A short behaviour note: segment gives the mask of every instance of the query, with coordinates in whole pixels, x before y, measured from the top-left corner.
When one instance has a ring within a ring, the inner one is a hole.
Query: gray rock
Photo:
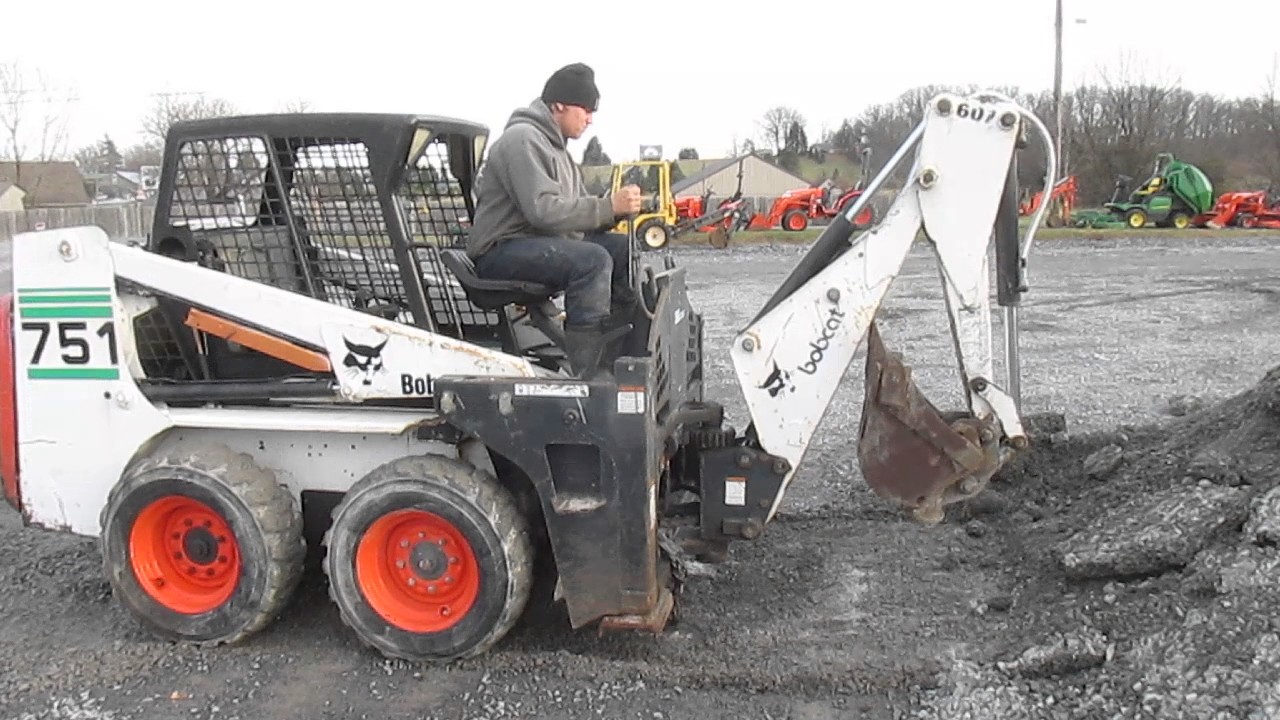
[[[1124,458],[1123,450],[1118,444],[1111,444],[1100,449],[1091,454],[1084,460],[1083,467],[1088,477],[1095,479],[1103,479],[1114,473],[1122,463]]]
[[[1093,628],[1082,628],[1073,632],[1055,634],[1049,642],[1027,648],[1018,658],[1010,662],[997,662],[997,667],[1004,672],[1030,678],[1050,677],[1078,671],[1102,665],[1113,651],[1105,636]]]
[[[1280,552],[1273,548],[1261,548],[1254,546],[1246,545],[1242,547],[1221,549],[1200,553],[1188,567],[1188,583],[1191,588],[1208,590],[1221,594],[1227,594],[1248,589],[1274,589],[1280,586]]]
[[[990,489],[968,500],[964,504],[969,517],[978,517],[986,515],[1002,515],[1007,513],[1010,507],[1010,502],[996,490]]]
[[[1167,402],[1167,411],[1170,415],[1177,416],[1183,416],[1197,412],[1204,408],[1205,404],[1204,400],[1198,396],[1182,394],[1170,397]]]
[[[1246,545],[1241,547],[1216,547],[1200,553],[1187,567],[1184,574],[1183,585],[1184,591],[1195,593],[1227,594],[1248,589],[1272,589],[1280,587],[1280,552],[1270,547],[1259,547]]]
[[[1218,585],[1220,591],[1226,593],[1247,589],[1275,588],[1280,582],[1280,555],[1259,549],[1247,548],[1240,552],[1233,562],[1221,569]]]
[[[1244,534],[1257,544],[1280,544],[1280,487],[1276,487],[1255,499],[1250,510],[1250,515],[1244,526]]]
[[[1190,461],[1187,468],[1188,475],[1196,479],[1203,479],[1222,484],[1237,486],[1243,484],[1244,480],[1240,474],[1233,466],[1232,456],[1222,448],[1215,445],[1210,445],[1200,450]]]
[[[1206,487],[1186,486],[1171,488],[1146,496],[1138,496],[1099,518],[1091,525],[1058,544],[1056,550],[1061,564],[1068,576],[1076,579],[1149,574],[1185,566],[1218,530],[1241,523],[1247,512],[1246,494],[1238,489],[1210,484]]]

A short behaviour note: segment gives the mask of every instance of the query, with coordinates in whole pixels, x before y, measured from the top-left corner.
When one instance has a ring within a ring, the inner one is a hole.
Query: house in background
[[[95,202],[129,200],[136,200],[142,187],[141,173],[137,171],[123,170],[115,170],[114,172],[98,173],[84,173],[83,177]]]
[[[23,199],[26,193],[16,185],[10,182],[0,180],[0,212],[15,212],[25,210]]]
[[[48,162],[26,161],[19,163],[5,161],[0,163],[0,185],[7,183],[15,185],[25,193],[23,200],[25,209],[65,207],[82,207],[90,204],[91,199],[85,186],[85,180],[76,164],[70,161],[54,161]]]
[[[742,171],[742,194],[747,197],[774,198],[790,190],[809,187],[809,181],[752,153],[737,157],[709,160],[688,160],[678,161],[684,175],[683,179],[673,183],[672,192],[677,197],[702,196],[709,191],[713,197],[722,198],[732,195],[738,188],[739,163]],[[695,169],[695,163],[702,166]]]

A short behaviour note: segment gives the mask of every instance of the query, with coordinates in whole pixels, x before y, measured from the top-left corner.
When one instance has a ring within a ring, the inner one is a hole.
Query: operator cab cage
[[[441,250],[463,248],[474,209],[472,185],[489,134],[485,126],[463,120],[425,115],[345,113],[239,116],[175,123],[168,133],[148,249],[239,276],[482,345],[501,347],[511,326],[503,312],[477,308],[442,261]],[[166,381],[270,380],[305,375],[298,367],[194,329],[190,306],[162,297],[157,308],[135,322],[143,373],[151,380]]]

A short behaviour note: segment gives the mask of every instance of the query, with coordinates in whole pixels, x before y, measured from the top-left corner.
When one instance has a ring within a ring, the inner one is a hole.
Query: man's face
[[[555,115],[561,131],[566,138],[573,139],[580,138],[592,122],[593,112],[589,109],[580,106],[557,103],[559,110]]]

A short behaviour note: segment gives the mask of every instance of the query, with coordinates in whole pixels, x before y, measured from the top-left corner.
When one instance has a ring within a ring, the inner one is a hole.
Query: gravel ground
[[[755,542],[735,546],[731,560],[692,580],[684,593],[680,621],[660,637],[572,632],[558,607],[536,607],[499,647],[485,657],[441,669],[388,661],[358,646],[327,599],[322,577],[309,576],[284,618],[244,646],[203,651],[155,641],[113,604],[94,541],[24,527],[8,507],[0,508],[0,718],[758,718],[1280,718],[1280,549],[1280,490],[1280,384],[1277,316],[1278,238],[1218,240],[1147,239],[1044,243],[1032,255],[1031,293],[1023,312],[1023,411],[1065,413],[1067,433],[1040,434],[1035,448],[1002,473],[989,491],[932,527],[920,526],[878,500],[861,483],[851,448],[861,407],[862,358],[856,360],[775,523]],[[734,424],[746,424],[727,354],[728,339],[751,317],[803,251],[789,246],[680,251],[694,301],[707,314],[709,396],[724,401]],[[881,329],[890,349],[902,351],[922,389],[944,410],[959,401],[957,378],[936,272],[918,247],[886,302]]]

